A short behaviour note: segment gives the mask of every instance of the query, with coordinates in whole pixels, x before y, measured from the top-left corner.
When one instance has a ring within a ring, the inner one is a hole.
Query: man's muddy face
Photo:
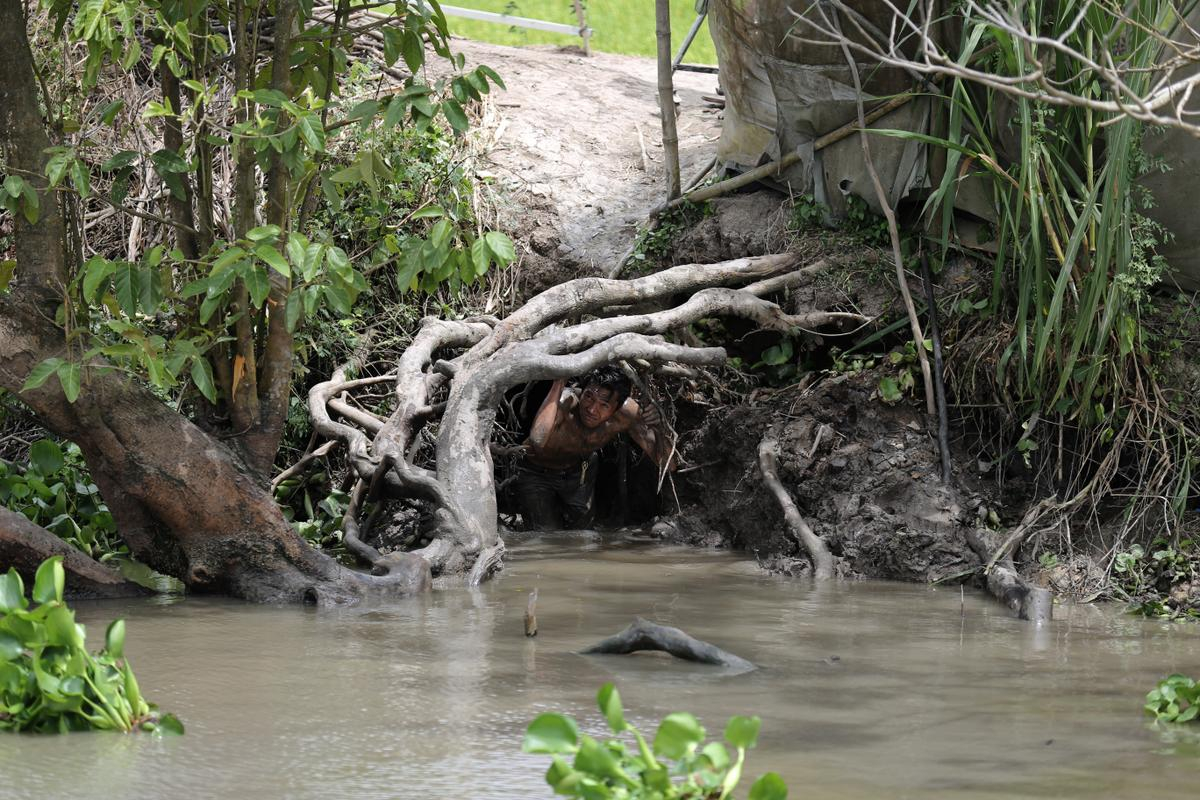
[[[608,421],[621,405],[617,393],[613,390],[590,385],[584,389],[580,399],[579,412],[580,422],[587,428],[596,428]]]

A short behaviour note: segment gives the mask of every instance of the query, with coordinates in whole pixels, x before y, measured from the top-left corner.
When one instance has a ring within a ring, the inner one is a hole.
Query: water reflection
[[[873,582],[814,585],[767,576],[733,554],[555,534],[511,543],[509,568],[481,591],[449,591],[377,607],[327,610],[259,607],[217,600],[93,604],[79,610],[96,644],[107,619],[122,614],[129,620],[129,651],[146,692],[189,724],[186,738],[166,740],[110,735],[4,739],[0,752],[5,797],[233,797],[477,798],[523,800],[550,796],[541,779],[546,760],[518,753],[524,725],[541,710],[568,710],[596,735],[605,729],[593,706],[594,692],[607,679],[618,682],[634,723],[648,730],[670,710],[692,709],[715,734],[734,713],[757,713],[764,718],[762,740],[750,771],[780,770],[799,797],[1150,797],[1193,792],[1199,763],[1197,740],[1147,726],[1140,710],[1143,695],[1163,674],[1195,671],[1200,649],[1196,628],[1145,622],[1097,607],[1063,608],[1054,623],[1038,630],[1016,620],[987,598],[957,589]],[[719,669],[681,663],[660,655],[580,656],[578,650],[621,629],[639,614],[675,626],[760,664],[760,670],[732,678]],[[539,637],[523,637],[524,601],[538,588]]]

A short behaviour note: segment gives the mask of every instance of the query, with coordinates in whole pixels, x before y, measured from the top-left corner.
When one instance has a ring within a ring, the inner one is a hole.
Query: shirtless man
[[[533,423],[524,460],[518,467],[516,490],[526,528],[540,530],[587,527],[592,523],[594,491],[599,450],[623,432],[629,432],[635,443],[661,466],[667,459],[661,427],[661,416],[653,406],[645,410],[629,397],[631,383],[618,367],[606,365],[584,376],[581,392],[564,391],[565,379],[553,383]]]

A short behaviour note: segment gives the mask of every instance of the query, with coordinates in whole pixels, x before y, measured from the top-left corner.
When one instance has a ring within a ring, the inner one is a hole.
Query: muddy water
[[[1166,740],[1140,717],[1140,699],[1157,677],[1173,671],[1200,672],[1200,631],[1149,623],[1095,608],[1073,609],[1045,630],[1033,631],[973,592],[886,583],[857,583],[819,587],[768,577],[737,556],[641,544],[546,538],[514,544],[505,574],[480,592],[454,591],[374,609],[327,610],[256,607],[214,600],[83,605],[80,616],[95,643],[107,619],[126,616],[130,651],[145,693],[186,720],[188,735],[163,741],[141,736],[4,737],[0,744],[0,797],[377,798],[522,800],[551,797],[541,778],[546,759],[518,753],[524,725],[538,712],[554,708],[573,712],[596,734],[601,726],[591,700],[601,683],[616,680],[634,722],[648,728],[667,711],[692,710],[716,733],[735,712],[760,714],[764,731],[749,772],[780,771],[798,798],[1191,797],[1200,776],[1200,746]],[[622,627],[637,613],[684,628],[763,665],[759,672],[737,676],[655,655],[584,657],[574,651]],[[522,617],[527,591],[540,588],[538,638],[523,638]]]

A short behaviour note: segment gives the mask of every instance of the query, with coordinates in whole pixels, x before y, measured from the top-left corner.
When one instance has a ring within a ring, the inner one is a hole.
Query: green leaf
[[[786,784],[778,774],[769,771],[756,780],[749,791],[748,800],[786,800],[788,791]]]
[[[49,476],[61,469],[66,462],[61,448],[55,441],[48,439],[42,439],[33,443],[30,447],[29,459],[31,467],[37,471],[41,476]]]
[[[487,273],[490,264],[491,252],[484,239],[482,237],[476,239],[472,244],[470,250],[470,255],[476,277],[480,277]]]
[[[497,263],[504,266],[514,261],[516,257],[515,248],[510,238],[502,232],[496,231],[490,231],[484,234],[484,238]]]
[[[255,265],[246,271],[242,277],[254,306],[261,308],[270,292],[270,285],[266,270],[259,266]]]
[[[726,769],[731,762],[726,748],[720,742],[710,742],[701,751],[715,771],[722,771]]]
[[[174,714],[164,714],[159,718],[156,733],[160,735],[184,735],[185,731],[183,724]]]
[[[65,606],[59,606],[50,610],[44,621],[48,644],[55,646],[63,646],[79,648],[84,647],[84,638],[74,620],[74,612]]]
[[[4,260],[0,262],[0,292],[5,291],[9,285],[15,272],[16,264],[16,260]]]
[[[53,556],[43,561],[36,571],[32,597],[35,602],[40,603],[61,602],[65,583],[65,574],[62,564],[63,556]]]
[[[469,129],[469,121],[462,107],[458,101],[451,99],[447,99],[442,104],[442,111],[447,120],[455,131],[462,133]]]
[[[565,780],[574,773],[571,767],[558,755],[552,756],[552,762],[545,775],[545,780],[551,787],[556,788]]]
[[[256,227],[246,233],[246,238],[252,242],[276,241],[282,231],[278,225],[265,225]]]
[[[55,374],[59,366],[64,361],[56,356],[45,360],[33,369],[23,385],[21,391],[25,391],[35,389],[41,386],[48,380],[50,376]]]
[[[881,399],[888,403],[896,403],[901,399],[902,394],[897,381],[894,377],[889,376],[885,376],[880,379],[878,389]]]
[[[347,121],[354,121],[359,120],[370,121],[378,112],[381,104],[375,100],[365,100],[358,103],[351,109],[346,118]]]
[[[403,58],[411,73],[416,74],[424,62],[424,48],[419,34],[411,30],[406,30],[403,36],[402,47]]]
[[[704,739],[705,733],[704,729],[693,715],[681,712],[671,714],[664,718],[658,729],[653,744],[653,753],[673,759],[680,759],[693,749]]]
[[[502,89],[506,89],[506,86],[504,82],[496,71],[490,67],[485,65],[480,65],[476,70],[486,76],[494,84],[498,86]]]
[[[80,390],[80,364],[73,362],[65,362],[60,364],[57,370],[57,374],[65,396],[69,403],[73,403],[77,400]]]
[[[758,717],[733,716],[727,725],[725,731],[725,738],[733,747],[748,749],[755,747],[762,720]]]
[[[604,779],[623,780],[628,781],[628,777],[621,769],[614,755],[605,747],[591,737],[584,736],[572,766],[577,770]]]
[[[100,256],[94,256],[85,264],[84,276],[82,284],[84,301],[93,302],[97,301],[97,293],[104,280],[110,276],[115,269],[115,264]]]
[[[411,215],[411,220],[416,220],[441,217],[445,215],[445,211],[440,205],[431,204],[420,209]]]
[[[450,239],[454,229],[448,219],[442,219],[433,225],[430,234],[429,239],[434,249],[439,249],[446,245]]]
[[[397,61],[401,54],[403,38],[403,31],[399,29],[385,26],[382,30],[384,45],[383,51],[386,65],[390,67]]]
[[[11,566],[7,573],[0,575],[0,612],[6,612],[23,608],[25,603],[24,596],[24,587],[20,575]]]
[[[107,125],[112,125],[117,115],[123,108],[125,104],[123,100],[116,100],[106,105],[102,111],[100,117],[102,124]]]
[[[139,713],[144,704],[138,683],[127,661],[122,669],[125,699],[129,702],[130,709],[135,715]]]
[[[114,263],[113,276],[113,285],[118,304],[127,317],[133,318],[136,314],[140,295],[136,265],[127,261],[123,261]]]
[[[24,649],[20,641],[9,633],[0,631],[0,662],[8,662],[17,658],[22,654]],[[0,576],[0,596],[2,596],[2,586],[5,576]],[[0,606],[0,611],[8,610]]]
[[[578,727],[571,717],[555,713],[543,713],[534,719],[527,728],[522,747],[524,752],[550,754],[575,752],[578,741]]]
[[[225,297],[223,293],[209,294],[202,303],[200,309],[199,320],[201,324],[206,324],[216,311],[225,305]]]
[[[124,655],[125,629],[125,623],[123,619],[116,619],[110,624],[106,630],[105,639],[105,652],[115,658],[122,658]]]
[[[605,717],[613,733],[619,733],[625,730],[626,726],[619,694],[613,683],[607,683],[598,691],[597,700],[600,711]]]
[[[80,196],[85,198],[89,196],[91,191],[90,186],[90,177],[87,168],[81,160],[76,159],[71,162],[71,177],[73,185]]]
[[[190,370],[191,379],[203,396],[211,403],[215,404],[218,399],[210,364],[205,357],[199,356],[192,359]]]
[[[289,332],[294,332],[299,322],[303,309],[303,295],[297,290],[293,290],[288,296],[285,308],[285,321],[286,327]]]
[[[345,275],[350,268],[349,258],[343,249],[339,247],[333,246],[327,249],[326,254],[326,260],[331,270],[336,274],[341,275]]]
[[[325,151],[325,132],[318,117],[312,114],[306,114],[298,118],[298,124],[300,135],[312,151],[320,153]]]
[[[384,127],[389,129],[394,127],[402,121],[404,113],[408,104],[405,98],[398,96],[394,96],[388,103],[383,122]]]
[[[328,284],[321,287],[321,294],[332,308],[339,313],[345,315],[349,315],[353,309],[353,302],[348,292],[344,286],[340,284]]]
[[[255,248],[254,252],[256,256],[267,264],[277,272],[286,278],[291,278],[291,273],[290,266],[278,250],[268,244],[261,244]]]
[[[297,233],[290,233],[288,239],[285,250],[289,261],[294,268],[298,271],[303,271],[306,262],[307,250],[309,243],[307,237]]]

